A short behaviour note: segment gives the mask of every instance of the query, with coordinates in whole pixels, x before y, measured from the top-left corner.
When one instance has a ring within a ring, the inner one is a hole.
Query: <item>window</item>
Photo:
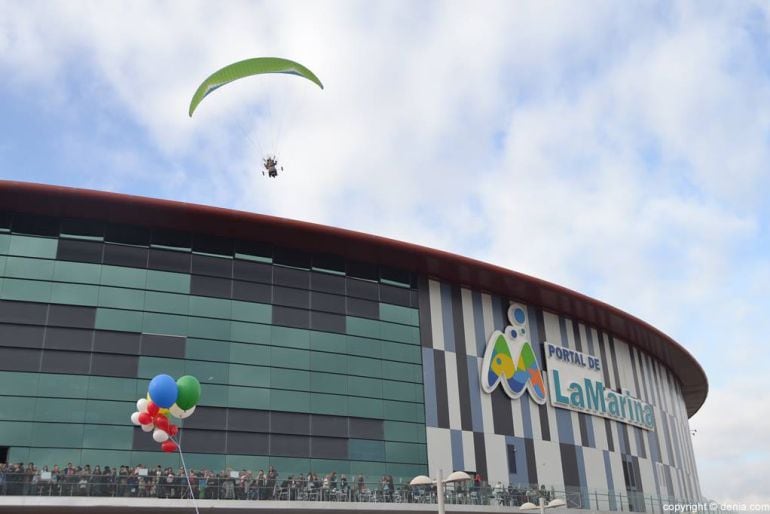
[[[168,336],[151,334],[143,334],[141,338],[141,355],[161,357],[185,358],[185,337]]]
[[[269,435],[265,433],[238,432],[230,431],[227,434],[227,453],[238,455],[269,455]]]
[[[0,323],[17,323],[24,324],[41,325],[45,324],[48,305],[44,304],[27,302],[0,301]]]
[[[309,309],[310,299],[309,291],[305,289],[298,289],[278,286],[274,286],[273,291],[273,303],[277,305],[281,305],[289,307],[295,307],[305,309]]]
[[[208,296],[227,299],[231,298],[232,281],[228,279],[208,277],[196,275],[191,276],[190,291],[192,295]]]
[[[126,225],[109,224],[106,228],[105,235],[105,241],[129,245],[148,246],[150,241],[150,234],[148,230],[141,227]]]
[[[139,355],[140,341],[140,335],[132,333],[105,331],[96,331],[94,339],[94,352]]]
[[[231,278],[233,271],[233,261],[230,259],[218,257],[214,257],[192,254],[192,274],[205,275],[227,278]]]
[[[508,469],[510,474],[517,474],[517,452],[516,447],[512,445],[508,445],[507,447]]]
[[[141,268],[146,268],[148,263],[148,248],[110,244],[105,244],[104,248],[103,263],[111,265]]]
[[[314,458],[335,459],[339,459],[343,460],[348,458],[348,443],[347,439],[324,437],[311,437],[310,443],[311,457]]]
[[[8,345],[14,348],[42,348],[44,329],[42,326],[35,326],[0,324],[0,346]]]
[[[360,299],[352,297],[347,297],[347,314],[353,316],[375,319],[379,319],[379,305],[377,302],[368,300]]]
[[[349,433],[351,438],[371,439],[382,440],[384,435],[384,429],[383,422],[380,420],[367,419],[361,418],[350,418],[349,423]]]
[[[312,415],[311,418],[311,434],[316,436],[335,437],[348,437],[348,418],[336,416]]]
[[[309,315],[309,311],[307,310],[284,307],[276,305],[272,310],[272,323],[276,325],[295,328],[309,328],[310,324]]]
[[[106,376],[131,378],[137,376],[138,366],[138,356],[93,353],[91,374],[96,375],[102,375]]]
[[[238,300],[262,303],[271,303],[271,290],[272,286],[263,284],[234,280],[233,285],[232,298]]]
[[[267,411],[240,409],[231,409],[228,409],[228,430],[232,431],[251,432],[259,432],[268,433],[270,430],[270,413]]]
[[[46,330],[45,339],[45,349],[55,349],[88,352],[91,350],[91,343],[93,335],[93,331],[68,328],[58,328],[50,327]]]
[[[60,239],[58,246],[57,259],[61,260],[94,263],[101,263],[103,246],[102,242],[76,240],[64,239]]]
[[[44,350],[43,354],[41,370],[44,372],[53,373],[76,374],[85,375],[89,373],[91,357],[89,353],[52,350]]]
[[[293,434],[306,435],[310,433],[310,415],[301,413],[277,412],[271,412],[270,432],[281,434]]]
[[[156,249],[152,248],[149,253],[149,262],[148,267],[156,270],[169,271],[183,273],[189,273],[191,264],[191,255],[187,253],[165,250]]]
[[[309,457],[310,453],[309,449],[310,438],[306,436],[274,434],[270,434],[270,455],[292,457]]]
[[[344,296],[346,289],[346,282],[344,277],[340,276],[326,274],[324,273],[312,272],[310,275],[310,286],[312,290],[330,293],[337,293]]]
[[[236,279],[269,284],[272,283],[272,273],[273,269],[272,265],[240,260],[236,259],[233,263],[233,275]]]
[[[94,328],[96,313],[96,308],[52,304],[49,309],[48,326],[54,326],[67,327]]]
[[[346,321],[345,316],[338,314],[331,314],[329,313],[310,311],[310,328],[321,331],[345,333],[345,327]]]
[[[347,293],[349,297],[351,296],[378,301],[379,299],[379,285],[374,282],[369,282],[352,278],[346,278],[347,286]]]

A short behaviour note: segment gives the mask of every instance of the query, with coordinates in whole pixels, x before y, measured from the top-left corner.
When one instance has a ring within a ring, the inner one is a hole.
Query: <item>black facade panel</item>
[[[340,333],[344,334],[346,331],[346,323],[345,316],[337,314],[311,311],[310,314],[310,328],[314,330]]]
[[[310,279],[310,274],[308,271],[278,266],[276,266],[273,271],[273,279],[275,284],[288,287],[304,289],[309,289]]]
[[[256,283],[234,280],[232,284],[232,298],[237,300],[261,303],[271,303],[272,295],[272,286],[265,284]]]
[[[40,326],[16,325],[8,324],[0,324],[0,346],[7,346],[21,348],[34,348],[38,349],[43,347],[44,328]]]
[[[421,346],[427,348],[433,348],[432,337],[432,323],[430,313],[429,285],[428,280],[425,276],[421,275],[418,278],[418,289],[417,291],[418,299],[419,321]]]
[[[269,455],[269,435],[265,433],[243,432],[227,431],[227,453],[238,455]]]
[[[230,430],[245,432],[259,432],[268,433],[270,430],[270,412],[266,411],[242,409],[236,409],[230,408],[227,413],[227,428]]]
[[[130,225],[112,224],[108,224],[105,231],[105,241],[127,245],[149,246],[150,242],[150,232],[147,228]]]
[[[357,261],[349,261],[346,265],[346,274],[350,277],[376,282],[379,280],[379,271],[377,265],[372,263]]]
[[[216,453],[218,454],[226,452],[226,432],[215,430],[201,430],[185,428],[179,432],[182,434],[180,442],[185,452],[192,453]]]
[[[275,456],[297,457],[306,458],[310,456],[310,438],[307,436],[292,435],[270,434],[270,455]]]
[[[380,301],[386,303],[398,305],[406,307],[410,307],[410,289],[398,287],[384,284],[380,284]]]
[[[384,423],[380,420],[361,418],[355,418],[351,417],[349,420],[349,438],[384,440]]]
[[[68,219],[61,219],[60,230],[61,235],[81,236],[103,238],[105,230],[105,225],[102,221],[81,219],[76,219],[66,218]]]
[[[310,434],[315,436],[336,437],[348,438],[348,418],[339,416],[314,415],[311,416]]]
[[[512,408],[511,399],[505,393],[502,387],[497,387],[491,394],[494,428],[495,434],[515,435],[512,415]]]
[[[156,270],[183,273],[190,273],[191,263],[191,254],[186,252],[166,250],[151,248],[149,252],[148,268]]]
[[[325,254],[317,254],[312,256],[312,267],[318,269],[327,270],[339,273],[344,274],[346,270],[346,264],[345,259],[337,255]]]
[[[44,350],[43,353],[41,370],[44,372],[53,373],[82,374],[88,374],[90,369],[91,354],[87,353],[52,350]]]
[[[137,376],[138,370],[138,356],[129,355],[107,354],[94,353],[92,357],[91,374],[96,375],[133,378]]]
[[[450,428],[449,423],[448,398],[445,355],[443,351],[433,349],[436,390],[437,424],[439,428]]]
[[[317,272],[311,272],[310,288],[315,291],[344,295],[346,292],[346,284],[345,277],[341,276]]]
[[[304,252],[286,248],[274,248],[273,253],[273,262],[278,265],[304,269],[310,269],[311,265],[311,256]]]
[[[44,346],[46,350],[51,349],[90,352],[92,347],[93,331],[78,329],[50,327],[46,329]]]
[[[150,334],[142,334],[141,341],[141,355],[160,357],[179,358],[185,358],[186,338],[182,337]]]
[[[152,432],[144,432],[139,426],[135,426],[133,431],[132,446],[132,450],[139,451],[151,451],[155,452],[160,451],[160,444],[154,441],[152,437]]]
[[[233,277],[238,280],[271,284],[272,282],[273,266],[268,264],[259,263],[235,259],[233,262]]]
[[[188,250],[192,248],[192,236],[190,233],[173,230],[159,229],[157,228],[152,231],[151,240],[152,245],[162,246],[185,249]]]
[[[210,430],[225,430],[227,423],[227,409],[218,407],[207,407],[201,406],[196,408],[194,415],[184,420],[184,430],[191,428]]]
[[[103,244],[100,242],[65,239],[60,239],[58,243],[57,252],[57,260],[84,262],[89,263],[102,263]]]
[[[105,331],[95,331],[94,338],[94,351],[101,353],[108,353],[134,355],[138,355],[140,350],[140,335],[133,333]]]
[[[473,432],[474,448],[476,467],[476,472],[479,473],[484,480],[489,479],[488,470],[484,434],[479,432]]]
[[[574,445],[565,443],[559,443],[562,466],[562,471],[564,483],[567,486],[580,487],[580,481],[577,461],[576,448]],[[578,502],[576,506],[581,505]]]
[[[310,433],[310,415],[303,413],[295,413],[272,411],[271,416],[270,429],[271,433],[286,434],[293,434],[306,435]]]
[[[275,285],[273,288],[273,304],[304,309],[309,309],[310,305],[310,292],[306,289],[297,289]]]
[[[583,413],[578,413],[578,422],[580,434],[581,446],[586,447],[590,447],[589,429],[588,424],[587,418],[587,414]]]
[[[95,327],[96,308],[89,307],[51,304],[49,308],[48,325],[51,326],[68,327],[87,328],[91,329]]]
[[[25,348],[12,348],[0,346],[0,370],[9,371],[38,372],[40,368],[41,350]]]
[[[104,244],[104,250],[103,263],[107,265],[140,268],[146,268],[148,264],[148,256],[149,252],[147,248],[142,247],[113,244]]]
[[[524,440],[526,455],[528,475],[528,480],[530,484],[535,484],[539,483],[537,471],[537,461],[536,463],[534,444],[533,440],[529,438],[525,438]]]
[[[347,315],[373,319],[379,319],[379,302],[351,297],[347,297]]]
[[[231,278],[233,273],[233,260],[228,258],[215,257],[193,254],[191,264],[191,269],[193,274],[227,278]]]
[[[310,305],[312,310],[342,314],[346,314],[346,299],[344,296],[313,291],[310,294]]]
[[[310,328],[310,311],[274,305],[272,309],[272,324],[282,326],[294,328],[301,328],[305,329]]]
[[[221,278],[209,277],[197,275],[191,275],[190,291],[192,295],[207,296],[227,299],[231,298],[232,286],[232,280]]]
[[[45,325],[47,317],[48,305],[43,303],[23,302],[4,300],[0,300],[0,323]]]
[[[12,224],[12,230],[14,233],[45,236],[56,237],[59,235],[59,219],[45,216],[38,216],[17,213],[13,215]]]
[[[375,301],[379,301],[379,286],[376,282],[372,282],[350,278],[346,278],[346,286],[348,297],[355,297],[367,299]]]
[[[340,460],[344,460],[348,459],[348,439],[324,437],[311,437],[310,444],[311,458],[333,459]]]
[[[199,234],[195,234],[193,237],[193,251],[196,252],[228,257],[232,257],[234,250],[234,242],[230,239]]]

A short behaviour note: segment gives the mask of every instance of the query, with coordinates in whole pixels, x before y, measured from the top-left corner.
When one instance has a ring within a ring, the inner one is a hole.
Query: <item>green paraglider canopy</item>
[[[272,57],[259,57],[245,60],[228,65],[215,72],[202,82],[194,94],[189,107],[189,116],[192,117],[193,113],[202,100],[216,89],[233,81],[249,76],[262,74],[277,73],[293,74],[307,79],[313,82],[323,89],[323,84],[313,72],[301,64],[287,59]]]

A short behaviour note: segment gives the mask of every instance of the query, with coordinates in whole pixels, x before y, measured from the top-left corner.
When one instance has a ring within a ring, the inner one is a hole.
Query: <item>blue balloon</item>
[[[157,405],[162,408],[169,408],[177,401],[178,390],[176,382],[172,377],[166,374],[161,374],[154,377],[150,382],[148,390],[151,400]]]

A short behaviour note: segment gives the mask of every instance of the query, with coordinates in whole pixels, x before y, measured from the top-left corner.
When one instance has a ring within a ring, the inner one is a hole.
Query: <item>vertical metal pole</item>
[[[439,470],[436,488],[437,493],[438,513],[441,514],[445,514],[445,501],[444,494],[443,471]]]
[[[540,514],[545,514],[545,498],[542,496],[540,496],[539,499],[539,506]]]

